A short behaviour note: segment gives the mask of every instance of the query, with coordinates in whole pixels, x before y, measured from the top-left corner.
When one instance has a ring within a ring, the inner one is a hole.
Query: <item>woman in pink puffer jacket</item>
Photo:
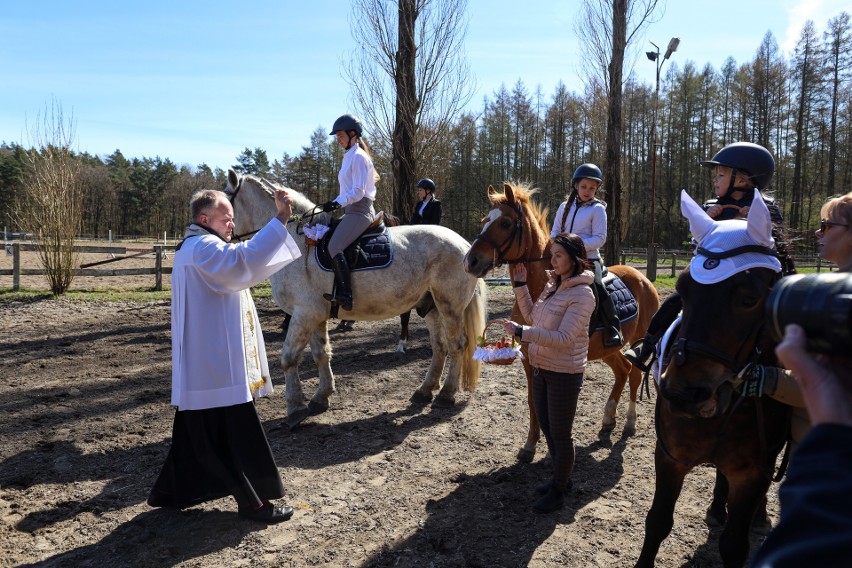
[[[503,324],[506,332],[527,343],[529,361],[533,368],[532,395],[538,419],[554,464],[553,478],[536,490],[542,497],[532,506],[536,512],[547,513],[561,508],[564,503],[564,493],[570,489],[575,454],[572,433],[573,423],[587,359],[590,319],[595,307],[595,299],[591,288],[594,278],[582,239],[575,234],[565,233],[554,237],[550,248],[552,269],[549,273],[549,280],[535,304],[526,285],[527,271],[522,263],[513,267],[514,292],[521,314],[532,325],[524,326],[507,319]]]

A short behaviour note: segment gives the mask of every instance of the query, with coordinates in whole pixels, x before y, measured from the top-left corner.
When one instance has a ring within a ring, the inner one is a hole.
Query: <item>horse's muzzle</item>
[[[692,418],[698,417],[703,418],[712,418],[718,415],[723,406],[720,402],[717,390],[704,386],[696,387],[692,386],[683,388],[672,387],[664,380],[660,386],[660,394],[669,404],[671,412],[677,416]]]
[[[472,254],[474,251],[470,251],[465,255],[463,263],[465,271],[478,278],[484,277],[493,266],[492,262],[490,258],[486,259],[481,255],[477,254]]]

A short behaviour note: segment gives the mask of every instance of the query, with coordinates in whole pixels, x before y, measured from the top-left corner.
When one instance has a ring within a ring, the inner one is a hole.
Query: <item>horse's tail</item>
[[[481,362],[473,358],[477,338],[485,327],[487,315],[487,286],[483,279],[477,279],[477,285],[471,299],[464,312],[464,321],[466,340],[465,347],[462,357],[461,389],[468,392],[474,392],[477,386],[481,370]]]

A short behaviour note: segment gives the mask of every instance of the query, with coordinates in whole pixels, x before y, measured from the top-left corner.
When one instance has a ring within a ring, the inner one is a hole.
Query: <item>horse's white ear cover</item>
[[[692,235],[701,248],[714,252],[723,252],[746,246],[760,245],[772,249],[775,243],[771,233],[772,223],[768,208],[757,190],[745,220],[739,219],[734,220],[714,221],[685,191],[681,191],[681,211],[688,221]],[[781,271],[780,261],[775,257],[761,252],[749,252],[722,259],[711,259],[697,251],[690,263],[690,273],[695,280],[703,284],[713,284],[750,268],[761,267],[769,268],[777,272]]]
[[[689,222],[690,231],[694,237],[696,241],[701,242],[714,226],[714,221],[703,209],[700,205],[698,205],[685,190],[681,190],[681,210],[682,214]]]
[[[759,191],[755,189],[755,195],[747,215],[748,233],[755,241],[764,246],[773,247],[775,243],[772,233],[772,222],[770,213]]]

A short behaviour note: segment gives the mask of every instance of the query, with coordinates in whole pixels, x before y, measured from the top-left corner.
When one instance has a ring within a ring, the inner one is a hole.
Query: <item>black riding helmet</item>
[[[434,192],[436,188],[435,183],[431,179],[427,178],[423,178],[418,181],[416,187],[425,189],[431,193],[435,193]]]
[[[334,123],[330,135],[335,135],[337,131],[342,131],[346,133],[348,138],[347,143],[345,147],[347,151],[353,146],[353,138],[362,136],[363,130],[361,122],[356,116],[350,114],[346,114],[339,117]]]
[[[762,146],[747,142],[735,142],[724,147],[714,155],[712,159],[699,162],[701,166],[711,168],[718,166],[730,167],[734,170],[726,196],[731,193],[737,172],[745,174],[756,189],[765,189],[769,184],[774,174],[775,162],[770,152]]]
[[[589,178],[597,181],[599,184],[602,183],[603,176],[599,167],[591,163],[586,163],[579,166],[574,172],[572,179],[572,188],[579,179]]]
[[[349,132],[354,130],[358,137],[362,137],[363,133],[362,123],[356,116],[349,114],[345,114],[341,116],[334,122],[330,135],[334,135],[336,132],[341,131]]]

